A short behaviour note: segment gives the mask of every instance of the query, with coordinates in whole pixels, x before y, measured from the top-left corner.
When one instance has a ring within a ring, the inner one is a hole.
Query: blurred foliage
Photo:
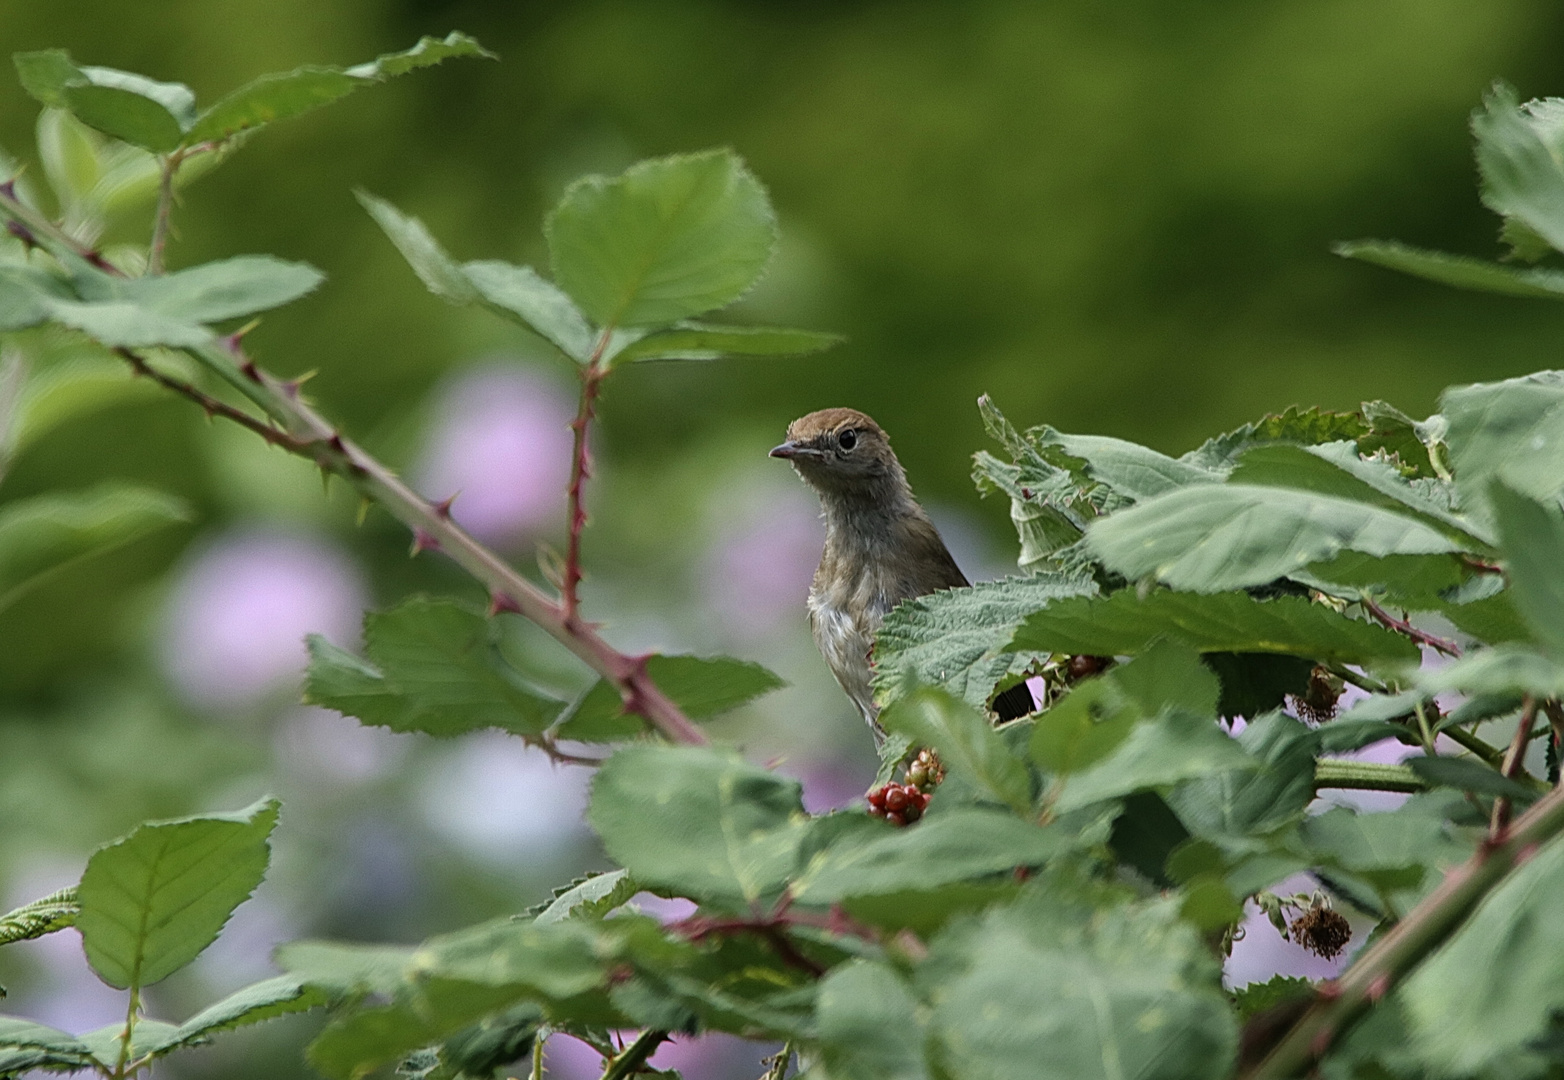
[[[325,410],[397,466],[412,463],[430,391],[445,374],[498,351],[543,361],[547,351],[517,328],[431,299],[351,195],[360,186],[421,217],[458,258],[546,264],[540,220],[573,178],[659,154],[731,144],[767,184],[780,215],[783,254],[743,308],[754,318],[845,333],[847,345],[805,360],[628,366],[603,404],[603,481],[591,494],[586,603],[639,643],[712,648],[718,637],[692,588],[700,553],[768,470],[762,456],[791,418],[824,405],[862,407],[891,431],[920,495],[983,518],[995,544],[1011,551],[1003,499],[980,503],[969,479],[969,454],[986,444],[975,398],[990,392],[1017,423],[1122,436],[1171,453],[1295,401],[1338,409],[1381,398],[1421,417],[1445,384],[1494,379],[1552,365],[1561,311],[1508,298],[1448,292],[1331,256],[1331,242],[1367,234],[1496,257],[1502,249],[1473,189],[1466,115],[1496,75],[1516,84],[1522,97],[1564,90],[1564,16],[1542,0],[1317,2],[1289,6],[1066,3],[765,4],[758,0],[496,4],[426,0],[163,2],[154,12],[91,0],[68,4],[0,0],[9,50],[67,48],[76,59],[188,82],[206,102],[261,73],[308,63],[351,63],[459,27],[499,54],[501,63],[449,65],[366,93],[272,131],[181,195],[170,267],[262,250],[322,267],[330,277],[314,296],[269,316],[248,341],[262,363],[284,374],[320,369],[310,388]],[[196,507],[194,524],[162,531],[37,589],[0,615],[0,704],[10,763],[0,777],[13,835],[0,841],[0,881],[27,848],[80,852],[144,818],[238,804],[268,787],[276,716],[217,727],[175,702],[152,663],[167,573],[191,542],[237,521],[281,517],[348,538],[382,607],[418,590],[477,597],[439,560],[408,561],[403,533],[375,513],[355,532],[352,501],[291,464],[220,431],[183,403],[146,396],[54,428],[25,449],[5,478],[9,498],[120,480],[176,493]],[[288,803],[311,827],[285,887],[330,897],[312,917],[331,932],[408,937],[516,906],[511,878],[472,868],[438,899],[394,882],[366,906],[352,866],[329,865],[338,844],[376,845],[363,803],[411,819],[406,789],[388,781],[367,795],[313,791]],[[754,742],[779,752],[815,739],[862,756],[861,734],[801,635],[757,657],[804,687],[783,693]],[[0,75],[0,145],[42,181],[33,153],[37,107],[7,75]],[[109,241],[145,244],[145,217],[128,215]],[[528,889],[558,875],[533,866]]]

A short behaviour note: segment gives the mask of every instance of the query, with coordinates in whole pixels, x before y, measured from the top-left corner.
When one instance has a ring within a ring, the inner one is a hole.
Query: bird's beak
[[[779,445],[770,450],[769,457],[792,460],[801,457],[819,457],[821,452],[814,448],[795,442],[790,441]]]

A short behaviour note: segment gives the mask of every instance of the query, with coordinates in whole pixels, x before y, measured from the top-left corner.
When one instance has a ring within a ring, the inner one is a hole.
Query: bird
[[[808,595],[807,607],[813,638],[832,673],[879,740],[883,738],[873,691],[872,651],[874,639],[887,613],[902,601],[944,589],[965,587],[970,584],[912,491],[885,431],[868,415],[852,408],[830,408],[809,413],[788,425],[785,441],[768,452],[771,457],[787,460],[818,497],[826,530],[824,549]],[[1024,682],[998,695],[992,706],[1002,720],[1030,714],[1035,704]]]

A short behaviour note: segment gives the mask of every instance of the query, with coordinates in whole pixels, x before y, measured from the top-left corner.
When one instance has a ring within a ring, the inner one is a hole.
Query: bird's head
[[[905,477],[884,432],[874,420],[862,412],[846,408],[832,408],[814,412],[795,420],[788,428],[786,441],[771,450],[770,456],[789,460],[802,478],[824,496],[875,496],[889,487],[894,490],[905,488]]]

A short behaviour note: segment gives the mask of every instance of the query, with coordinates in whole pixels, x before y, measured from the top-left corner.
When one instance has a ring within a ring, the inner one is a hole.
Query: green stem
[[[1314,1005],[1284,1034],[1261,1062],[1242,1075],[1241,1080],[1284,1080],[1304,1074],[1313,1062],[1322,1057],[1362,1010],[1383,997],[1401,977],[1452,935],[1483,900],[1533,849],[1564,832],[1564,788],[1555,788],[1537,802],[1496,840],[1484,843],[1469,861],[1448,873],[1440,886],[1374,944],[1370,945],[1341,977],[1323,987]]]
[[[153,233],[148,253],[147,274],[156,275],[163,273],[164,253],[170,229],[174,195],[174,177],[183,160],[183,152],[177,150],[161,159],[158,199],[155,213]]]
[[[647,1060],[658,1047],[671,1036],[667,1030],[650,1029],[644,1032],[627,1048],[610,1062],[605,1069],[600,1080],[623,1080],[642,1070]]]
[[[126,1066],[129,1061],[134,1029],[140,1008],[140,990],[138,986],[131,986],[130,995],[124,1028],[119,1039],[120,1044],[116,1062],[112,1075],[115,1080],[122,1080],[126,1075]]]
[[[1427,786],[1409,766],[1361,761],[1351,759],[1321,758],[1316,763],[1314,785],[1316,789],[1327,788],[1371,790],[1412,793],[1426,790]]]
[[[547,1027],[539,1027],[534,1037],[531,1058],[531,1070],[529,1080],[543,1080],[543,1069],[544,1049],[549,1033]]]

